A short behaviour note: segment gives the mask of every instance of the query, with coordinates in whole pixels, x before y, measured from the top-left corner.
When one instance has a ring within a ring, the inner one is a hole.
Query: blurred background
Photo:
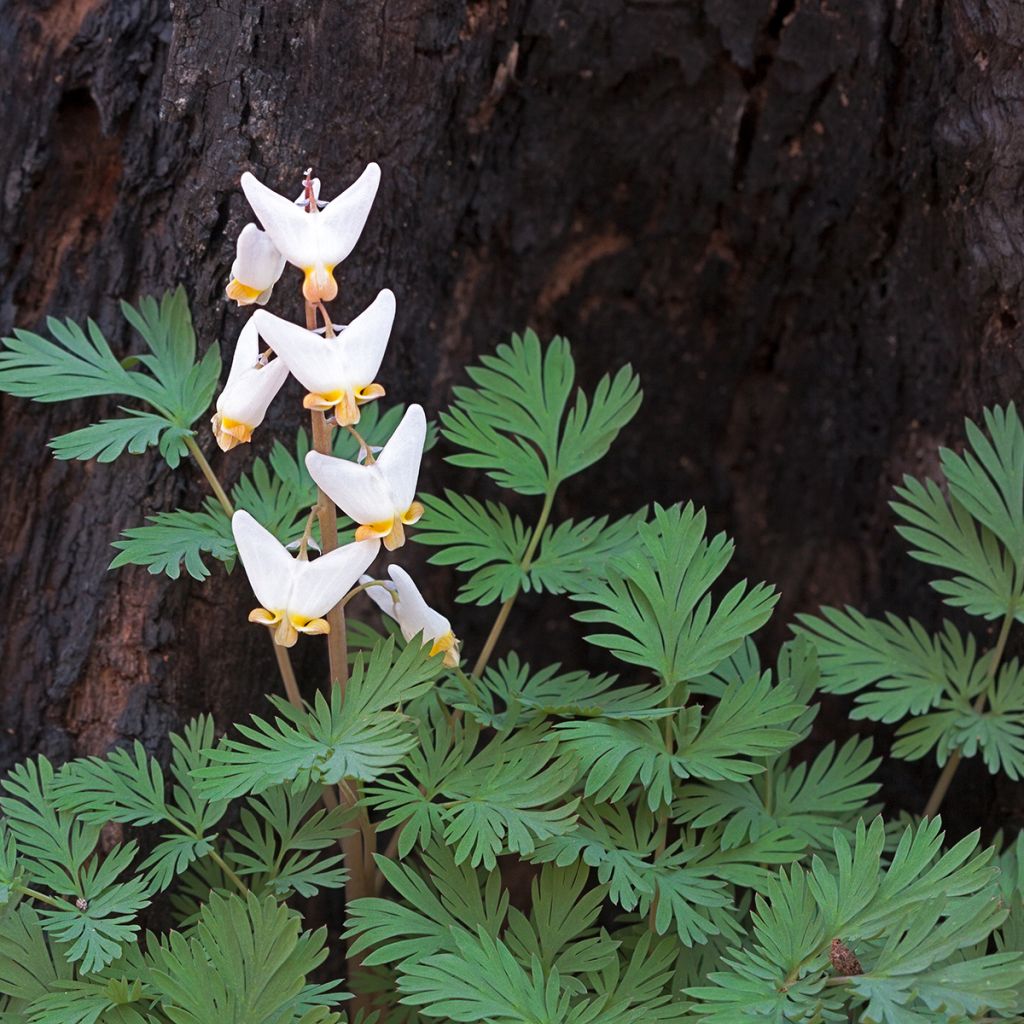
[[[1024,274],[1024,9],[1017,0],[10,0],[0,3],[0,331],[41,328],[47,315],[96,318],[119,354],[136,346],[116,303],[185,284],[203,347],[220,339],[227,355],[246,317],[223,297],[237,233],[251,217],[237,182],[246,169],[282,192],[298,194],[303,170],[312,165],[330,199],[376,159],[384,181],[360,244],[341,269],[336,318],[347,321],[387,285],[398,294],[398,317],[383,375],[391,400],[418,400],[435,416],[469,363],[524,326],[570,338],[584,385],[630,360],[642,376],[646,403],[606,461],[564,486],[555,517],[626,513],[650,501],[695,500],[738,544],[730,576],[772,580],[783,592],[777,616],[758,638],[765,660],[773,659],[794,612],[827,603],[914,615],[934,627],[944,614],[923,567],[906,559],[887,502],[902,473],[937,474],[937,446],[961,442],[963,416],[1017,396],[1022,377],[1020,312]],[[107,567],[118,532],[160,509],[198,506],[206,490],[199,474],[171,473],[155,453],[105,466],[53,461],[45,440],[115,411],[102,400],[47,407],[0,396],[0,603],[0,768],[33,751],[64,759],[136,737],[155,748],[191,714],[211,708],[224,725],[255,709],[277,681],[269,644],[244,621],[252,600],[242,575],[217,568],[206,586]],[[524,597],[502,642],[523,645],[535,663],[582,658],[605,665],[580,639],[560,600]],[[1021,826],[1024,798],[965,764],[947,801],[947,821]],[[303,421],[298,401],[277,403],[253,445],[222,456],[204,429],[201,442],[226,482]],[[884,764],[888,804],[919,812],[937,772],[933,764]],[[494,614],[454,607],[443,570],[431,570],[429,590],[474,652]],[[489,482],[444,467],[442,445],[428,461],[425,489],[454,486],[488,497]],[[827,700],[812,744],[848,734],[848,702]],[[298,314],[298,273],[289,270],[275,294],[274,311]],[[316,645],[301,646],[308,686],[323,678]]]

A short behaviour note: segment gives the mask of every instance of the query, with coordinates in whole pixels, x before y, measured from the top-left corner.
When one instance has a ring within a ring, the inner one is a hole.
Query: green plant
[[[484,471],[506,499],[446,493],[415,500],[408,486],[429,437],[419,407],[376,414],[382,390],[374,381],[395,306],[385,293],[338,338],[322,304],[332,299],[334,258],[351,239],[317,249],[318,184],[308,179],[298,206],[248,179],[242,181],[268,233],[244,229],[228,295],[245,302],[266,300],[287,259],[303,267],[308,329],[323,321],[323,339],[260,311],[250,320],[277,354],[259,353],[255,332],[241,341],[212,425],[226,451],[248,439],[289,370],[307,387],[312,428],[224,488],[200,450],[192,426],[212,400],[213,347],[200,362],[181,292],[129,315],[152,354],[124,365],[97,331],[51,323],[52,339],[19,331],[0,354],[0,388],[40,401],[120,393],[148,403],[146,430],[111,420],[53,441],[57,457],[112,459],[156,446],[173,470],[190,453],[214,491],[201,509],[163,512],[117,541],[114,563],[206,579],[213,561],[243,561],[260,605],[249,618],[270,628],[286,694],[217,741],[209,716],[184,727],[165,766],[138,744],[56,767],[40,756],[11,770],[0,797],[0,1017],[21,1024],[327,1024],[347,1012],[362,1024],[440,1020],[527,1024],[844,1021],[890,1024],[1017,1019],[1024,996],[1024,845],[982,849],[977,833],[945,847],[939,819],[882,822],[870,740],[854,737],[805,757],[797,750],[812,734],[818,688],[837,689],[837,665],[855,665],[859,705],[887,722],[935,706],[920,694],[940,669],[968,696],[1008,705],[1017,675],[951,629],[934,642],[916,627],[891,626],[891,648],[917,670],[898,675],[828,646],[835,617],[808,618],[769,668],[750,638],[770,617],[777,595],[766,583],[719,586],[734,548],[692,505],[655,506],[611,522],[598,508],[582,519],[557,521],[558,490],[601,458],[640,408],[639,382],[629,366],[614,370],[590,392],[577,387],[570,344],[525,332],[475,364],[439,421],[451,464]],[[913,544],[958,576],[944,593],[969,610],[1016,616],[1024,457],[1018,422],[1010,444],[978,455],[994,490],[982,491],[967,456],[950,506],[935,488],[906,485]],[[505,624],[524,590],[560,595],[593,646],[619,663],[621,676],[529,661],[518,651],[499,653]],[[428,606],[404,569],[359,578],[359,563],[410,539],[461,578],[457,602],[498,607],[488,635],[458,639],[450,619]],[[286,652],[301,633],[328,634],[330,685],[303,701]],[[345,888],[344,933],[305,930],[302,898]],[[344,622],[344,612],[364,590],[386,612],[378,627]],[[343,199],[356,237],[372,200],[366,174]],[[174,918],[170,930],[142,933],[142,917],[155,902]],[[330,948],[345,942],[345,980],[322,980]],[[525,864],[530,895],[512,902],[506,868]],[[995,739],[994,767],[1016,772],[1019,747]],[[103,823],[140,838],[101,844]],[[991,492],[1002,495],[1006,516],[989,514]],[[846,613],[871,638],[883,628]],[[946,749],[966,745],[952,730]]]

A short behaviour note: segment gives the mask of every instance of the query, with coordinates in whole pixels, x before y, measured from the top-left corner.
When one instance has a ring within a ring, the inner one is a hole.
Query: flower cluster
[[[364,575],[382,545],[391,552],[405,544],[405,528],[419,521],[424,509],[414,496],[428,427],[422,406],[411,405],[383,449],[377,455],[355,431],[361,406],[386,394],[375,378],[383,361],[396,313],[395,295],[384,288],[370,306],[344,326],[332,323],[324,304],[338,297],[334,269],[355,248],[381,180],[379,167],[371,163],[356,182],[331,202],[320,201],[320,182],[307,172],[303,192],[295,202],[274,192],[247,172],[241,179],[242,188],[262,228],[248,223],[240,234],[226,294],[241,306],[265,305],[289,262],[303,271],[307,324],[303,327],[258,308],[240,332],[225,388],[217,400],[212,425],[219,446],[226,451],[249,441],[290,374],[308,391],[302,404],[331,429],[348,429],[361,441],[361,462],[349,462],[322,449],[307,453],[306,466],[323,495],[356,523],[355,541],[339,548],[333,538],[324,537],[324,553],[310,562],[308,535],[295,555],[246,511],[236,511],[231,524],[243,565],[260,605],[249,619],[272,627],[275,643],[291,647],[299,633],[322,634],[330,631],[326,616],[358,582],[396,620],[406,641],[419,635],[434,655],[443,651],[446,665],[457,667],[459,644],[447,619],[427,605],[409,575],[398,565],[389,566],[390,581],[378,581]]]

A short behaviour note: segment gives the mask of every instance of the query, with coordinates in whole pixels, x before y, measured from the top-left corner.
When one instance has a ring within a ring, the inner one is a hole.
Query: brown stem
[[[363,810],[360,815],[359,831],[343,838],[341,842],[345,865],[349,873],[345,888],[346,905],[350,905],[353,900],[373,894],[373,882],[367,876],[376,842],[373,826]],[[340,603],[325,616],[330,627],[327,637],[331,683],[340,687],[343,701],[348,681],[347,643],[344,610]],[[322,489],[318,489],[318,510],[322,551],[326,554],[338,547],[336,505]],[[332,455],[331,428],[322,412],[311,410],[313,448],[322,454]],[[355,996],[352,1008],[352,1020],[361,1011],[367,1012],[373,1007],[367,996]],[[348,956],[346,973],[350,979],[362,970],[362,957]],[[316,306],[307,301],[305,307],[307,328],[312,331],[316,325]],[[361,795],[340,787],[344,806],[353,806]],[[324,312],[325,322],[330,333],[330,317]]]
[[[951,754],[939,777],[922,813],[924,818],[933,818],[938,811],[954,777],[962,758],[962,748],[957,748]],[[1006,612],[986,673],[986,679],[990,684],[994,679],[1003,655],[1014,616],[1014,610]],[[980,715],[985,705],[987,697],[987,687],[985,692],[981,693],[973,704],[973,710]]]
[[[332,684],[340,686],[343,699],[348,680],[347,639],[344,612],[338,605],[325,616],[330,628],[327,637],[330,674]],[[318,488],[318,517],[320,526],[322,551],[326,554],[338,547],[336,507],[334,503],[322,490]],[[331,431],[322,412],[311,410],[311,418],[313,447],[318,453],[331,455]],[[315,307],[307,301],[306,306],[307,327],[315,326]]]

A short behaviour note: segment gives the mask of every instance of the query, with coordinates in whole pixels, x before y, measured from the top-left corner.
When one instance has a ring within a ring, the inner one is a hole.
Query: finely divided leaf
[[[638,540],[626,553],[608,560],[603,579],[594,579],[571,594],[574,600],[598,606],[575,614],[580,622],[610,624],[616,631],[587,635],[586,640],[609,649],[624,662],[645,666],[658,673],[666,683],[677,683],[709,672],[736,649],[746,637],[766,622],[778,597],[772,587],[762,583],[748,589],[746,582],[735,584],[715,606],[708,589],[727,567],[734,545],[721,533],[709,541],[705,537],[706,514],[690,505],[665,508],[655,506],[653,522],[638,526]]]
[[[499,345],[494,354],[481,356],[480,363],[467,371],[475,386],[454,388],[455,401],[447,413],[441,414],[442,432],[461,452],[447,458],[452,464],[484,469],[499,485],[526,494],[550,493],[563,480],[602,457],[621,428],[635,415],[640,403],[639,381],[628,366],[620,369],[614,378],[603,377],[590,400],[580,389],[570,410],[569,405],[576,371],[567,341],[555,337],[544,350],[535,332],[527,331],[524,336],[514,335],[510,344]]]
[[[431,658],[426,649],[411,643],[396,656],[394,638],[379,643],[367,660],[361,653],[356,657],[344,703],[338,687],[332,687],[329,700],[323,693],[317,693],[312,710],[297,710],[281,699],[270,698],[280,715],[272,723],[254,716],[252,726],[238,725],[244,740],[226,739],[207,753],[212,763],[195,771],[199,793],[210,799],[229,799],[249,793],[259,794],[276,785],[294,781],[300,786],[337,783],[347,776],[369,782],[400,765],[415,742],[407,716],[393,707],[411,700],[428,690],[441,667],[441,657]]]
[[[128,564],[143,565],[154,575],[164,573],[173,579],[178,579],[183,563],[188,574],[198,580],[204,580],[211,572],[202,557],[205,553],[223,562],[233,561],[236,551],[229,520],[214,499],[207,499],[203,511],[193,512],[182,510],[158,513],[149,517],[147,526],[128,528],[112,546],[120,550],[111,563],[109,568],[117,568]]]

